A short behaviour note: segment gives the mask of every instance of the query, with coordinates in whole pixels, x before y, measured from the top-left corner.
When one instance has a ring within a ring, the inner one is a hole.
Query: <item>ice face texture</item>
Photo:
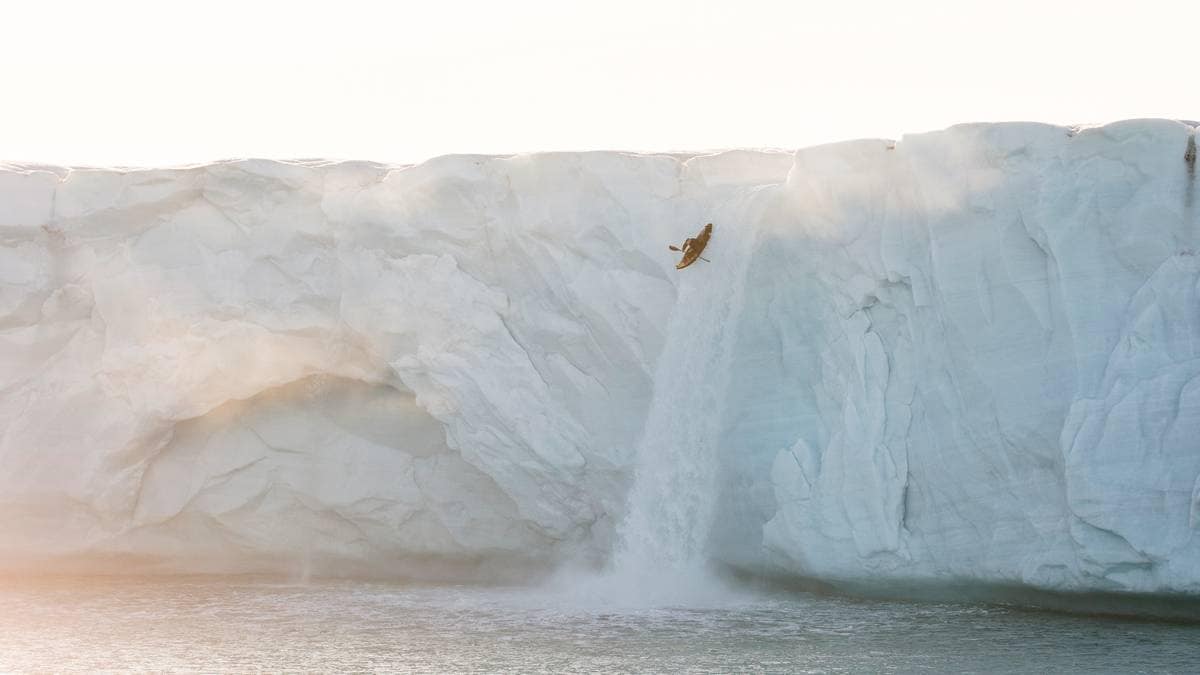
[[[848,584],[1015,584],[1047,589],[1200,594],[1200,201],[1192,126],[1146,119],[1081,130],[1031,124],[970,125],[888,141],[854,141],[787,153],[738,151],[696,156],[605,153],[445,157],[409,168],[360,163],[237,161],[183,169],[122,171],[9,166],[0,169],[0,562],[4,569],[144,571],[271,571],[460,578],[532,574],[569,562],[602,563],[632,537],[660,541],[656,512],[686,501],[688,555],[754,572]],[[706,221],[716,226],[704,261],[678,273],[666,245],[694,235]],[[650,454],[701,427],[704,452],[688,455],[689,444]],[[687,321],[714,317],[720,328],[686,331]],[[645,482],[673,468],[658,495]]]

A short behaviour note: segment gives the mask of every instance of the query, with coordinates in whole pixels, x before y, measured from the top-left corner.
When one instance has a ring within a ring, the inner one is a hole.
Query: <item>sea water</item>
[[[807,672],[811,673],[1010,672],[1196,672],[1200,667],[1200,626],[1030,611],[998,606],[861,601],[791,592],[730,591],[692,606],[635,607],[586,600],[555,588],[414,586],[346,581],[279,582],[264,578],[112,578],[0,579],[0,670],[49,672],[111,670],[265,671],[535,672]]]

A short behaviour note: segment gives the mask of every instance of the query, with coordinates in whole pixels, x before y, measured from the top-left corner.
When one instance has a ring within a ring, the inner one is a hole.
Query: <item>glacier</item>
[[[412,167],[363,162],[239,160],[172,169],[97,169],[0,163],[0,571],[321,574],[452,580],[536,578],[571,566],[648,565],[678,557],[746,574],[864,591],[989,587],[1200,598],[1200,221],[1194,125],[1171,120],[1131,120],[1083,129],[1028,123],[974,124],[889,140],[852,141],[798,150],[660,154],[603,152],[441,157]],[[677,273],[668,249],[709,221],[716,227],[704,262]]]

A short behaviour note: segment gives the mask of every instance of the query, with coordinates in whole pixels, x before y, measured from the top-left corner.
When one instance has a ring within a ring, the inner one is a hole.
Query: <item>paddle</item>
[[[670,250],[678,252],[682,252],[683,250],[673,245],[669,245]],[[706,258],[702,256],[698,256],[699,259],[708,262],[712,262]]]

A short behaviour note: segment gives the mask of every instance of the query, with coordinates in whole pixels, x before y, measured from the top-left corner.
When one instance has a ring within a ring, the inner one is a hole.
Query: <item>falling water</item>
[[[679,273],[678,295],[654,378],[654,390],[642,439],[638,448],[634,481],[629,498],[627,516],[619,530],[619,545],[611,574],[618,583],[637,596],[692,593],[705,586],[705,548],[713,517],[716,488],[717,443],[737,321],[741,311],[748,262],[756,238],[732,224],[715,223],[713,237],[704,255],[712,262],[700,261]]]

